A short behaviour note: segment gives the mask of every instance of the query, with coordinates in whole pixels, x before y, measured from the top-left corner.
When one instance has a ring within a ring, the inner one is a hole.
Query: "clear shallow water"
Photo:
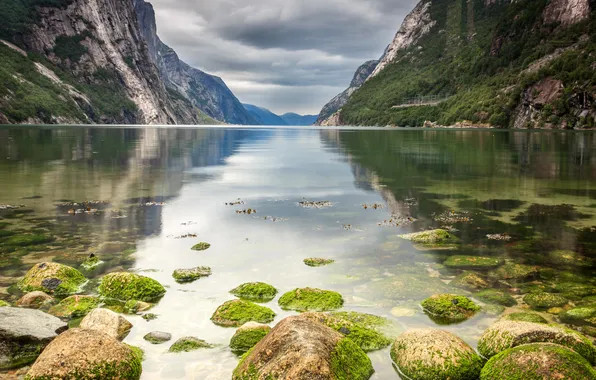
[[[447,270],[441,265],[448,256],[458,254],[494,256],[514,262],[555,269],[555,279],[536,278],[521,284],[498,284],[520,300],[528,285],[550,286],[569,279],[594,286],[594,266],[581,267],[554,265],[548,253],[560,249],[572,250],[590,259],[596,258],[596,133],[468,131],[267,129],[217,128],[190,129],[164,128],[82,128],[0,128],[0,204],[26,205],[18,210],[0,210],[9,231],[31,230],[53,234],[58,240],[50,244],[15,251],[0,244],[0,298],[14,301],[17,296],[11,287],[34,263],[52,260],[76,266],[94,251],[108,263],[90,277],[98,278],[108,271],[131,270],[153,277],[169,288],[166,295],[151,311],[160,317],[148,323],[139,316],[126,316],[135,326],[124,342],[144,348],[143,379],[226,379],[239,361],[226,347],[235,330],[218,327],[209,320],[215,308],[233,297],[227,291],[242,283],[256,280],[273,284],[281,293],[267,305],[278,314],[273,324],[294,312],[281,311],[276,298],[292,288],[309,286],[339,291],[346,301],[344,308],[384,316],[396,321],[403,329],[436,325],[420,310],[418,303],[438,289],[466,294],[447,285],[458,272]],[[220,346],[214,349],[182,354],[166,354],[169,344],[152,346],[141,337],[155,330],[173,333],[172,342],[182,336],[195,336]],[[451,250],[422,249],[396,235],[437,227],[451,228],[461,242]],[[483,330],[498,317],[481,314],[461,324],[443,326],[474,346]],[[173,269],[200,266],[211,266],[213,275],[190,284],[179,285],[170,277]],[[370,353],[376,372],[374,379],[397,378],[387,349]],[[64,202],[102,200],[99,213],[70,215]],[[301,260],[310,257],[335,258],[336,264],[317,268],[306,267]],[[332,201],[332,208],[300,208],[298,201]],[[120,242],[117,253],[101,253],[103,242]],[[189,249],[199,241],[210,242],[212,248],[200,253]],[[416,220],[386,227],[391,216]],[[486,235],[507,233],[510,241],[489,240]],[[235,210],[256,208],[256,215],[237,214]],[[224,204],[241,198],[246,204],[231,206]],[[178,239],[174,237],[196,233],[198,238]],[[384,205],[376,209],[361,206],[376,203]],[[96,284],[93,280],[86,291],[92,294]]]

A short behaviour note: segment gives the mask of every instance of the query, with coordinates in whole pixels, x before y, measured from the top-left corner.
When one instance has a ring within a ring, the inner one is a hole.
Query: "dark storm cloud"
[[[415,5],[417,0],[392,1],[388,0],[259,0],[255,1],[237,0],[152,0],[157,16],[158,32],[163,41],[173,47],[187,63],[221,77],[242,101],[255,103],[279,113],[289,111],[317,113],[326,101],[347,87],[356,68],[366,60],[378,58],[391,40],[405,16]]]

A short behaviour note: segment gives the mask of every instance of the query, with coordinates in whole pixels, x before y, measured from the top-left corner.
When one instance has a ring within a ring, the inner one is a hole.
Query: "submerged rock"
[[[88,313],[99,306],[99,299],[96,297],[85,295],[75,295],[66,298],[56,305],[49,309],[49,313],[57,317],[69,319],[74,318],[82,317],[88,314]]]
[[[322,258],[308,258],[303,260],[304,264],[311,267],[317,267],[326,265],[331,264],[335,262],[335,260]]]
[[[210,267],[201,266],[197,267],[188,269],[176,269],[172,275],[178,283],[183,283],[192,282],[200,278],[210,276],[212,273]]]
[[[574,350],[593,364],[596,359],[596,350],[590,341],[581,334],[573,330],[568,329],[562,326],[533,323],[528,322],[506,321],[499,321],[490,326],[483,334],[478,343],[478,350],[485,358],[489,358],[501,352],[510,348],[530,343],[545,342],[553,343],[562,345]]]
[[[184,337],[179,339],[170,347],[168,351],[173,353],[184,352],[189,352],[204,348],[213,348],[215,345],[210,344],[203,340],[193,337]]]
[[[40,353],[56,336],[64,331],[68,328],[66,324],[59,319],[55,317],[38,310],[22,308],[2,307],[0,311],[0,369],[18,368],[34,361]]]
[[[172,337],[170,333],[157,331],[154,331],[147,334],[143,337],[143,339],[153,344],[160,344],[169,341]]]
[[[248,322],[252,321],[262,323],[267,323],[272,322],[276,314],[269,308],[255,304],[251,302],[242,300],[232,300],[226,302],[217,308],[211,318],[211,321],[216,324],[225,327],[239,327]]]
[[[245,283],[231,290],[230,293],[242,299],[247,300],[259,302],[266,302],[270,301],[275,297],[278,292],[276,288],[271,285],[261,282],[253,282],[249,283]]]
[[[129,333],[133,326],[130,322],[120,315],[110,310],[103,308],[96,308],[84,317],[79,326],[79,328],[98,331],[119,340],[123,340]]]
[[[463,256],[458,255],[454,256],[451,256],[442,264],[449,268],[462,269],[489,270],[497,267],[503,263],[503,260],[498,258],[475,256]]]
[[[55,300],[51,296],[46,293],[42,291],[34,291],[26,294],[19,299],[16,304],[17,306],[22,307],[37,309],[52,303]]]
[[[88,281],[79,271],[71,267],[57,263],[49,262],[34,265],[17,284],[19,289],[26,292],[39,291],[43,291],[49,294],[54,294],[60,296],[70,295],[79,291],[82,286]]]
[[[192,247],[191,249],[197,251],[203,251],[209,249],[211,245],[208,243],[204,242],[200,242]]]
[[[480,376],[480,380],[525,379],[558,379],[579,380],[596,379],[596,372],[584,358],[575,352],[557,344],[547,343],[533,343],[505,350],[492,358],[485,364]]]
[[[502,305],[503,306],[513,306],[517,304],[517,301],[509,294],[505,292],[491,289],[488,289],[474,294],[474,297],[486,303]]]
[[[464,289],[472,291],[482,289],[488,288],[490,285],[486,280],[476,273],[472,272],[464,272],[454,278],[449,284],[450,285],[455,287]]]
[[[564,322],[573,325],[585,326],[589,326],[596,327],[596,305],[591,306],[579,307],[565,311],[560,314],[560,320]]]
[[[238,329],[230,340],[230,347],[232,351],[238,354],[242,354],[248,351],[253,347],[269,333],[271,329],[268,325],[255,322],[247,322]]]
[[[352,341],[330,328],[302,316],[287,317],[279,323],[255,346],[242,359],[234,371],[232,380],[259,379],[277,379],[310,380],[315,378],[319,380],[338,380],[342,379],[359,380],[368,380],[374,371],[371,361],[364,352]]]
[[[42,353],[28,372],[27,379],[34,380],[59,379],[93,378],[102,379],[121,379],[134,380],[139,379],[142,371],[141,364],[141,358],[136,351],[112,337],[97,331],[80,329],[72,329],[62,334],[51,342]]]
[[[434,329],[415,329],[407,331],[396,339],[391,350],[391,357],[401,372],[409,378],[425,380],[460,380],[477,379],[482,368],[483,361],[470,346],[458,337],[446,331]]]
[[[425,299],[421,304],[426,314],[435,322],[441,324],[447,324],[461,322],[467,320],[480,310],[480,307],[468,298],[468,297],[449,294],[438,294]]]
[[[458,239],[447,231],[442,229],[437,229],[433,230],[430,230],[408,234],[398,235],[401,239],[409,240],[415,243],[426,244],[441,244],[454,243],[458,241]]]
[[[542,310],[563,306],[567,304],[568,300],[564,297],[558,294],[542,292],[543,293],[530,293],[524,296],[523,300],[527,304],[533,309]]]
[[[122,272],[110,273],[103,277],[98,290],[102,296],[124,301],[135,300],[147,302],[152,302],[162,297],[166,291],[164,287],[158,282],[151,278],[132,273]]]
[[[517,321],[525,322],[540,323],[545,324],[549,322],[544,318],[538,314],[527,312],[518,312],[516,313],[511,313],[503,316],[502,320]]]
[[[326,311],[340,309],[343,305],[344,301],[341,294],[333,291],[317,289],[318,288],[297,288],[282,295],[278,302],[281,308],[285,310],[310,311]]]

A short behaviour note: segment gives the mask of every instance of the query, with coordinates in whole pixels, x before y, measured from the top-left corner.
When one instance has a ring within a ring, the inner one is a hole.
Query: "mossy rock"
[[[539,277],[539,271],[537,267],[533,266],[509,262],[505,264],[493,271],[489,273],[490,276],[500,280],[508,281],[516,283]]]
[[[230,347],[233,352],[237,354],[243,354],[247,352],[266,336],[272,329],[267,325],[254,322],[247,322],[238,329],[230,340]]]
[[[281,308],[285,310],[308,311],[324,311],[337,310],[343,306],[344,301],[341,295],[335,291],[323,290],[315,288],[297,288],[282,295],[278,302]]]
[[[435,322],[439,324],[448,324],[461,322],[467,320],[479,311],[481,308],[468,298],[464,296],[449,294],[438,294],[425,299],[421,304],[426,314]]]
[[[543,293],[530,293],[525,295],[523,299],[525,303],[529,305],[532,309],[542,310],[549,309],[555,307],[560,307],[565,305],[569,302],[566,298],[559,294],[542,292]]]
[[[25,292],[40,291],[61,296],[65,296],[73,294],[79,291],[80,289],[87,281],[81,272],[71,267],[62,264],[50,262],[46,262],[34,265],[17,284],[20,290]]]
[[[593,260],[576,252],[568,250],[557,250],[549,253],[549,258],[548,262],[552,265],[558,267],[570,267],[589,268],[593,266],[594,264]]]
[[[210,267],[201,266],[193,268],[185,269],[175,269],[172,275],[176,282],[181,283],[185,283],[192,282],[201,278],[211,276],[212,272]]]
[[[241,298],[241,299],[259,302],[269,302],[275,297],[278,292],[276,288],[271,285],[261,282],[253,282],[249,283],[245,283],[231,290],[230,293],[237,297]]]
[[[505,292],[497,290],[492,289],[488,289],[474,294],[474,297],[486,303],[495,304],[506,306],[510,307],[516,305],[517,301],[509,294]]]
[[[194,351],[205,348],[211,348],[215,347],[215,346],[195,337],[184,337],[179,339],[169,348],[168,352],[174,353],[185,352],[189,352]]]
[[[98,290],[101,296],[124,301],[135,300],[147,302],[151,302],[159,299],[165,294],[166,290],[159,282],[151,278],[132,273],[122,272],[110,273],[103,277]]]
[[[556,379],[579,380],[596,379],[596,372],[584,358],[575,352],[557,344],[547,343],[534,343],[524,345],[506,350],[491,358],[485,365],[480,375],[480,380],[497,380],[508,379],[533,380]]]
[[[45,244],[51,242],[55,240],[55,238],[51,236],[42,234],[24,234],[20,235],[14,235],[7,239],[1,244],[8,246],[16,246],[25,247],[29,246]]]
[[[197,251],[202,251],[206,250],[210,248],[211,244],[204,242],[200,242],[192,247],[191,249]]]
[[[335,260],[322,258],[308,258],[303,260],[304,264],[311,267],[318,267],[327,265],[331,264],[335,262]]]
[[[554,292],[561,293],[565,297],[572,300],[579,300],[587,296],[596,295],[596,286],[589,284],[580,283],[574,282],[561,282],[553,286]]]
[[[593,364],[596,359],[596,350],[590,341],[583,335],[575,331],[559,325],[550,325],[535,323],[503,320],[495,323],[485,330],[478,343],[478,351],[486,358],[490,358],[499,353],[510,348],[530,343],[545,342],[558,344],[572,349],[584,357]]]
[[[461,339],[446,331],[434,329],[414,329],[405,332],[396,339],[391,349],[391,357],[401,373],[411,379],[430,380],[467,380],[477,379],[482,368],[483,361],[470,346]]]
[[[490,285],[485,279],[478,274],[474,272],[464,272],[455,277],[449,284],[451,286],[472,291],[488,288]]]
[[[586,306],[584,307],[578,307],[562,312],[560,316],[561,321],[572,325],[589,326],[596,327],[596,306]]]
[[[519,321],[523,322],[540,323],[545,324],[549,322],[544,318],[538,314],[534,313],[526,312],[517,312],[515,313],[511,313],[503,316],[502,320]]]
[[[82,268],[87,271],[91,271],[99,266],[104,263],[99,257],[93,255],[89,257],[81,264]]]
[[[217,308],[211,318],[212,322],[220,326],[227,327],[239,327],[248,322],[252,321],[262,323],[268,323],[272,322],[276,314],[269,308],[255,304],[251,302],[243,300],[232,300],[226,302]]]
[[[74,295],[64,299],[54,306],[49,309],[48,313],[60,318],[70,319],[83,317],[99,306],[100,301],[97,297],[84,295]]]
[[[495,268],[503,264],[503,260],[498,258],[487,257],[477,256],[468,256],[456,255],[454,256],[450,256],[443,264],[446,268],[461,269],[488,270]]]

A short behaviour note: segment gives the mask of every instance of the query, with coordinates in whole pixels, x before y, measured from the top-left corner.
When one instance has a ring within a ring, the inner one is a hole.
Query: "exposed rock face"
[[[156,65],[160,74],[167,86],[180,92],[196,106],[209,116],[217,120],[233,124],[258,124],[229,89],[221,78],[210,75],[192,67],[181,61],[175,51],[161,41],[157,34],[155,15],[152,5],[142,0],[134,0],[135,10],[138,16],[140,30],[145,39],[152,60]]]
[[[125,338],[133,326],[130,322],[120,315],[108,309],[102,308],[97,308],[92,311],[81,321],[80,328],[90,330],[95,330],[117,339],[121,340]]]
[[[588,18],[590,14],[590,7],[589,0],[552,0],[547,6],[543,14],[543,20],[545,24],[559,23],[563,26],[568,26],[584,20]]]

